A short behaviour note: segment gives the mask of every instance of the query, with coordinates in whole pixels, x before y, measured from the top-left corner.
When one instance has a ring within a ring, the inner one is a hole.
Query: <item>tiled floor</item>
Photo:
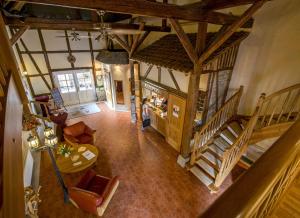
[[[243,172],[240,168],[235,169],[233,175],[228,178],[218,194],[210,194],[207,188],[195,177],[176,163],[177,153],[164,141],[163,137],[150,128],[144,132],[140,131],[139,125],[132,124],[130,121],[130,114],[125,112],[116,112],[110,111],[104,104],[100,104],[101,112],[96,114],[74,119],[69,123],[74,123],[82,120],[91,127],[97,130],[97,142],[100,152],[97,164],[94,169],[102,175],[109,176],[116,175],[120,176],[120,185],[105,212],[103,217],[118,218],[134,218],[138,217],[145,218],[155,217],[172,218],[196,217],[204,211],[232,182],[233,177],[235,178]],[[72,204],[63,204],[63,194],[58,184],[48,157],[45,152],[42,156],[41,173],[40,182],[42,187],[41,192],[41,196],[42,202],[39,209],[39,214],[41,218],[48,217],[54,218],[65,217],[69,218],[84,217],[94,217],[75,208]],[[67,185],[75,184],[84,172],[72,174],[64,174],[63,176]]]

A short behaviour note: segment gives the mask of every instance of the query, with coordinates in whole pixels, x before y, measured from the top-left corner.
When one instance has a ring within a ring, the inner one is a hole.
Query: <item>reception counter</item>
[[[164,136],[166,137],[167,131],[167,117],[162,117],[161,114],[161,110],[157,108],[149,106],[149,114],[150,118],[151,126]]]

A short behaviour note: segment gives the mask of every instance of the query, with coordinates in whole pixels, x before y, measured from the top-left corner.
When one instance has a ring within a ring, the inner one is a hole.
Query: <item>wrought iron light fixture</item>
[[[111,28],[106,24],[104,22],[104,17],[106,12],[102,10],[98,11],[100,10],[97,10],[97,14],[99,15],[101,23],[100,21],[99,34],[95,39],[95,40],[99,41],[101,39],[105,39],[105,38],[108,34],[107,30]]]
[[[29,135],[28,140],[27,138],[28,145],[32,151],[38,152],[39,151],[47,150],[49,155],[57,177],[60,184],[63,190],[64,196],[64,202],[68,202],[69,199],[68,195],[68,191],[65,185],[59,170],[56,163],[52,150],[57,144],[58,143],[58,139],[56,135],[54,134],[54,130],[50,127],[46,125],[45,124],[44,132],[45,140],[44,138],[44,142],[41,146],[40,143],[41,141],[36,133],[36,135]]]

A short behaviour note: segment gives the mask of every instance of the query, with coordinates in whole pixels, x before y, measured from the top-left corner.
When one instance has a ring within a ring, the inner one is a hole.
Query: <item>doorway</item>
[[[119,104],[123,105],[125,104],[124,99],[123,85],[123,81],[119,80],[115,80],[114,83],[115,83],[116,97],[116,103]]]
[[[55,85],[59,88],[60,91],[65,104],[66,105],[72,105],[79,104],[96,101],[96,95],[93,76],[90,68],[85,70],[80,70],[62,71],[58,71],[53,73]]]

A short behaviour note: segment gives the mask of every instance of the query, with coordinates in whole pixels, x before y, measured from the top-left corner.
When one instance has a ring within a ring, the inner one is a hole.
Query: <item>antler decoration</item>
[[[41,187],[40,185],[37,191],[34,191],[32,187],[30,186],[25,188],[25,211],[26,215],[32,218],[38,218],[38,205],[41,201],[39,197],[40,194],[39,194]]]

